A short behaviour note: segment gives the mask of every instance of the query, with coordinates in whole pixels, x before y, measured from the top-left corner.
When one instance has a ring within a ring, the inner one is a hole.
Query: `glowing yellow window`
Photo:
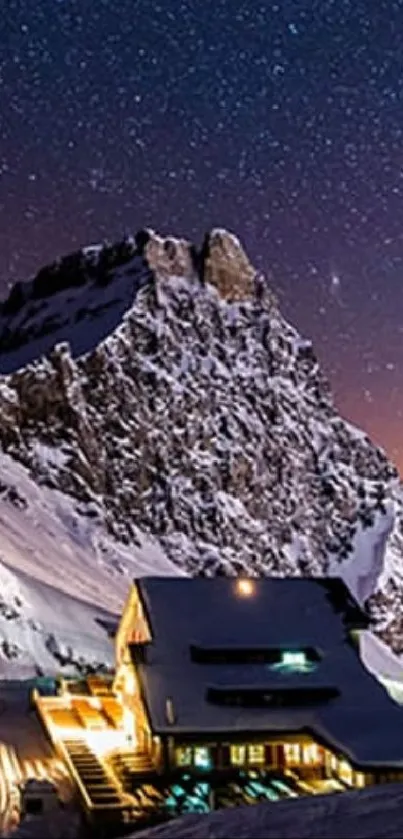
[[[190,766],[192,762],[192,749],[189,747],[177,747],[176,750],[176,764],[179,766]]]
[[[246,761],[246,745],[232,745],[230,751],[231,763],[234,765],[244,765]]]
[[[284,746],[284,752],[285,760],[288,765],[296,765],[300,764],[301,760],[301,749],[299,743],[285,743]]]
[[[360,772],[356,772],[355,775],[355,784],[358,788],[362,788],[365,787],[365,774]]]
[[[249,745],[248,750],[248,754],[249,762],[255,764],[260,764],[265,762],[265,750],[263,745]]]
[[[333,771],[337,771],[338,767],[338,760],[336,755],[332,754],[331,755],[330,764],[331,768]]]
[[[315,764],[319,762],[319,750],[317,744],[313,743],[308,745],[303,746],[302,750],[303,758],[303,764]]]
[[[340,759],[338,767],[338,773],[340,778],[348,784],[352,784],[353,780],[353,772],[352,768],[348,762],[344,759]]]

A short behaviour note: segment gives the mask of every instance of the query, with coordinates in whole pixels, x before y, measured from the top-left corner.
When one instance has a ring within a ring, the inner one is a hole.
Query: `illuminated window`
[[[282,661],[285,666],[292,667],[303,667],[306,663],[306,656],[304,652],[294,651],[284,651],[282,654]]]
[[[351,785],[353,781],[353,772],[352,768],[348,762],[344,759],[340,759],[338,763],[338,773],[340,778],[346,783]]]
[[[330,765],[332,770],[335,771],[338,769],[338,760],[336,756],[332,752],[330,760]]]
[[[194,764],[196,768],[203,769],[208,769],[211,767],[211,763],[210,750],[205,747],[196,747],[194,751]]]
[[[230,751],[230,757],[232,765],[244,765],[246,761],[246,745],[232,745]]]
[[[358,788],[362,788],[365,787],[365,777],[364,773],[359,772],[355,772],[355,784]]]
[[[304,764],[315,764],[319,762],[320,753],[317,744],[313,743],[312,744],[306,745],[302,747],[303,761]]]
[[[318,663],[316,659],[307,655],[306,651],[302,650],[287,650],[281,652],[281,658],[271,664],[271,669],[279,671],[286,674],[289,673],[308,673],[316,669]]]
[[[301,749],[299,743],[285,743],[284,746],[284,752],[285,760],[288,765],[299,765],[301,761]]]
[[[177,747],[176,750],[176,764],[179,766],[190,766],[192,762],[192,749],[189,747]]]
[[[263,745],[250,745],[248,748],[248,757],[250,763],[265,763],[265,750]]]

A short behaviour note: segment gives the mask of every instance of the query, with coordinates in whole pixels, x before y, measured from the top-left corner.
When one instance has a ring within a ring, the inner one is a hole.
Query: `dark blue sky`
[[[47,261],[82,244],[115,237],[145,225],[200,241],[205,229],[215,225],[230,227],[244,241],[254,262],[270,274],[284,311],[304,333],[311,336],[333,385],[340,409],[368,430],[403,465],[400,429],[403,413],[403,394],[399,384],[403,369],[403,3],[398,0],[198,0],[119,0],[6,0],[0,21],[0,283],[3,288],[11,278],[26,277]]]

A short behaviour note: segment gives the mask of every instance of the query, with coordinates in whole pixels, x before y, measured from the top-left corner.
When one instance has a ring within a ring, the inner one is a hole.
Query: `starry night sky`
[[[403,470],[403,443],[400,432],[403,415],[403,293],[403,0],[389,0],[159,0],[4,0],[0,21],[0,290],[12,279],[27,277],[43,264],[82,245],[115,238],[144,226],[199,240],[210,226],[225,226],[240,235],[257,267],[268,272],[285,314],[306,335],[311,337],[332,383],[339,408],[383,444]]]

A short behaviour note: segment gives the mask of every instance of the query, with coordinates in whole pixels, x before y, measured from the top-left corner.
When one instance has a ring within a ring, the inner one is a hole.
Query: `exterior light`
[[[245,597],[249,597],[253,595],[255,589],[252,580],[248,579],[239,579],[237,582],[237,591],[240,596]]]

